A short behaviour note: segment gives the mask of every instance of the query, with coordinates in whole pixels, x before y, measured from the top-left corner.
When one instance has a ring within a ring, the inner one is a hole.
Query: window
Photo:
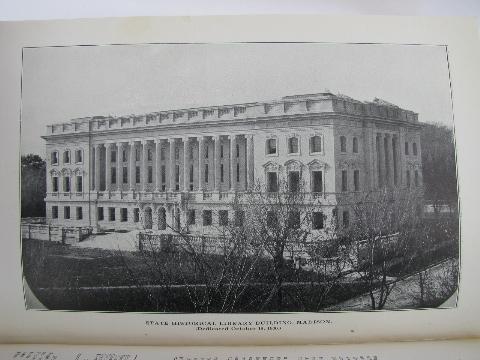
[[[288,226],[294,229],[298,229],[300,226],[301,220],[299,211],[291,211],[288,216]]]
[[[288,174],[288,181],[289,191],[291,192],[295,192],[295,193],[300,191],[300,173],[297,171],[290,171]]]
[[[110,159],[112,163],[116,163],[116,159],[117,155],[116,157],[117,154],[115,150],[112,150],[110,153]]]
[[[223,182],[224,182],[224,166],[222,163],[220,166],[220,181]]]
[[[110,207],[108,208],[109,212],[109,221],[115,221],[115,209],[114,207]]]
[[[165,160],[165,150],[162,146],[160,154],[160,160]]]
[[[137,184],[140,183],[140,167],[138,166],[136,166],[135,171],[135,181]]]
[[[415,156],[417,156],[417,144],[414,142],[412,145],[412,149],[414,157]]]
[[[180,156],[180,148],[177,146],[175,146],[174,155],[176,160],[178,160]]]
[[[220,210],[219,213],[219,225],[222,226],[227,226],[228,224],[228,210]]]
[[[76,207],[76,219],[78,220],[82,220],[83,218],[83,209],[80,205],[80,207]]]
[[[148,166],[148,180],[147,178],[148,183],[153,183],[153,170],[152,166]]]
[[[414,174],[414,178],[415,186],[419,186],[419,175],[417,170],[415,170]]]
[[[223,158],[224,158],[224,147],[222,144],[220,147],[220,157]]]
[[[70,164],[70,152],[71,151],[68,150],[64,151],[63,156],[63,163],[66,164]]]
[[[140,161],[140,153],[139,149],[136,148],[135,151],[135,159],[136,161]]]
[[[278,188],[277,173],[275,172],[268,172],[267,175],[267,191],[270,192],[278,192]]]
[[[342,217],[343,219],[343,227],[347,228],[348,226],[349,228],[350,221],[349,216],[349,212],[348,210],[344,210],[343,213]]]
[[[202,214],[203,222],[203,226],[211,226],[212,224],[212,211],[210,210],[204,210]]]
[[[208,171],[209,171],[208,166],[208,164],[205,164],[204,175],[204,182],[207,183],[208,183],[209,176]]]
[[[295,154],[299,153],[299,141],[298,137],[290,137],[288,140],[288,153],[291,154]]]
[[[58,177],[52,177],[52,191],[54,192],[58,192]]]
[[[409,155],[409,146],[408,142],[405,142],[405,155]]]
[[[352,152],[354,153],[358,153],[358,139],[357,137],[353,137],[352,148]]]
[[[64,219],[70,219],[70,207],[68,206],[64,206]]]
[[[57,151],[53,151],[51,154],[51,164],[53,165],[57,165],[58,163],[58,153]]]
[[[189,179],[190,183],[193,183],[194,181],[194,169],[193,165],[190,165]]]
[[[127,161],[127,154],[126,150],[123,150],[122,153],[122,161],[125,162]]]
[[[139,208],[134,208],[134,222],[137,223],[141,220],[140,219]]]
[[[192,160],[194,159],[194,149],[192,144],[189,148],[189,159]]]
[[[97,210],[97,220],[99,221],[103,221],[104,219],[104,208],[102,207],[98,207]]]
[[[236,165],[236,181],[239,182],[240,182],[240,166],[238,162]]]
[[[312,171],[312,192],[314,192],[318,193],[323,192],[323,186],[322,175],[322,171]]]
[[[268,228],[276,228],[278,225],[278,219],[276,213],[273,211],[268,211],[266,215],[266,224]]]
[[[317,135],[310,137],[310,153],[320,153],[322,150],[321,137]]]
[[[127,208],[121,208],[120,211],[120,221],[123,222],[127,222],[128,218],[128,212]]]
[[[81,149],[80,150],[76,150],[75,153],[75,162],[78,163],[82,163],[83,159],[83,153]]]
[[[243,226],[244,222],[244,219],[245,215],[244,211],[240,210],[236,210],[234,214],[235,214],[234,222],[237,227]]]
[[[129,183],[128,182],[128,169],[127,167],[123,167],[122,172],[122,180],[123,184]]]
[[[70,182],[70,177],[66,176],[65,178],[64,176],[64,192],[70,192],[71,187],[69,186],[71,185]]]
[[[338,210],[339,209],[335,208],[333,209],[332,210],[332,220],[334,224],[336,230],[338,227]]]
[[[266,144],[267,150],[267,155],[272,155],[277,154],[277,144],[276,139],[275,139],[271,138],[273,139],[268,139]]]
[[[321,212],[313,212],[312,217],[312,228],[316,230],[319,230],[324,228],[324,220],[323,213]]]
[[[345,136],[341,136],[340,139],[340,149],[341,147],[340,151],[342,152],[346,152],[347,147],[347,143],[346,138]]]
[[[411,180],[410,177],[410,172],[408,169],[406,172],[407,187],[410,188],[411,183],[410,185]]]
[[[240,148],[239,144],[236,144],[236,157],[239,158],[240,154]]]
[[[83,177],[81,176],[76,176],[76,191],[78,192],[82,192],[83,190]]]
[[[360,189],[360,187],[359,170],[354,170],[354,191],[359,191]]]
[[[52,218],[54,219],[58,219],[58,206],[52,206]]]
[[[116,167],[112,167],[111,170],[111,184],[116,184]]]
[[[190,225],[195,225],[196,217],[195,210],[193,209],[189,209],[187,215],[187,224]]]
[[[204,154],[205,159],[208,159],[209,157],[209,150],[208,143],[205,147]]]
[[[152,149],[148,149],[147,152],[147,159],[148,161],[152,161]]]
[[[342,170],[342,182],[341,187],[342,185],[342,191],[347,191],[348,189],[348,181],[347,170]]]
[[[166,169],[165,165],[162,165],[161,168],[161,182],[164,184],[166,181]]]
[[[180,169],[179,165],[176,165],[175,168],[175,184],[176,182],[175,188],[177,192],[179,190],[180,174]]]

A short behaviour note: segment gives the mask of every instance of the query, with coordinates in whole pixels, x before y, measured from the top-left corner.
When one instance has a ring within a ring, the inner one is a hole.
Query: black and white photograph
[[[456,308],[460,273],[459,206],[452,97],[447,46],[422,44],[338,43],[261,43],[172,43],[23,47],[21,90],[21,240],[25,307],[30,310],[56,310],[172,313],[231,313],[328,312]]]

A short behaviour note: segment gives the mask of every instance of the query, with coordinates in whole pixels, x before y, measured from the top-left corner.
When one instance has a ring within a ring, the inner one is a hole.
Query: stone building
[[[234,216],[231,206],[233,196],[260,184],[268,191],[278,191],[279,181],[286,181],[291,190],[301,190],[318,199],[318,216],[313,217],[312,227],[321,231],[325,217],[336,216],[340,224],[347,226],[350,220],[348,205],[342,204],[341,197],[351,192],[374,191],[384,187],[401,188],[422,187],[420,131],[417,114],[379,99],[369,102],[361,102],[344,95],[325,93],[288,96],[272,101],[183,109],[120,117],[97,116],[75,119],[65,123],[49,125],[45,136],[47,163],[47,194],[46,199],[47,221],[52,224],[93,227],[99,229],[125,229],[144,228],[167,232],[186,225],[192,234],[208,234]]]

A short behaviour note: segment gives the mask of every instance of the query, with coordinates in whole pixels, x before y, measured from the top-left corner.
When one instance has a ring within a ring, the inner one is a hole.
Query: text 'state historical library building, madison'
[[[47,180],[46,210],[48,223],[67,226],[90,226],[96,229],[150,229],[163,233],[187,228],[193,234],[208,234],[235,217],[241,217],[240,210],[232,210],[233,197],[258,186],[269,192],[283,191],[279,184],[288,184],[289,191],[303,191],[306,199],[315,198],[315,210],[311,228],[321,230],[326,219],[336,216],[339,224],[348,225],[351,215],[347,199],[352,192],[372,191],[386,187],[403,188],[422,186],[420,131],[417,114],[379,99],[369,102],[361,102],[344,95],[327,93],[286,96],[274,101],[182,109],[119,117],[95,116],[47,126],[46,136]]]

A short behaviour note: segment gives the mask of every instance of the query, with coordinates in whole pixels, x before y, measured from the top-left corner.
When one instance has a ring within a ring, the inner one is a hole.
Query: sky
[[[288,43],[260,43],[256,44],[161,44],[24,48],[22,82],[22,154],[35,153],[44,156],[44,140],[39,137],[45,134],[47,125],[85,116],[142,114],[147,112],[194,107],[274,100],[288,95],[324,92],[342,93],[362,101],[370,101],[377,97],[418,113],[420,122],[436,122],[452,127],[452,115],[446,47],[426,45]]]

